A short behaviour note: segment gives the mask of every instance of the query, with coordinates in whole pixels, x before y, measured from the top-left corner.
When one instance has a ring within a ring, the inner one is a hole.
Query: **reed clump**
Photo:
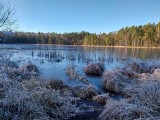
[[[92,97],[98,95],[99,93],[99,92],[94,86],[90,84],[91,85],[84,86],[76,87],[72,90],[75,90],[73,92],[74,96],[79,97],[82,99],[92,99]]]
[[[101,76],[103,74],[104,68],[104,64],[101,62],[97,63],[94,63],[90,64],[84,68],[84,72],[88,75],[93,76]]]
[[[141,68],[141,65],[133,64],[132,68],[129,66],[125,68],[117,70],[109,71],[105,72],[103,76],[103,85],[106,90],[111,90],[119,94],[123,94],[124,98],[123,99],[119,101],[115,100],[107,101],[105,108],[99,117],[102,120],[117,120],[122,119],[120,120],[147,119],[159,119],[160,113],[160,75],[159,64],[153,63],[155,64],[151,64],[147,62],[146,61],[144,68]]]
[[[39,72],[38,67],[32,64],[27,64],[25,65],[24,65],[20,67],[15,69],[9,69],[11,70],[7,71],[7,74],[9,78],[10,79],[22,81],[23,80],[28,80],[39,75]]]

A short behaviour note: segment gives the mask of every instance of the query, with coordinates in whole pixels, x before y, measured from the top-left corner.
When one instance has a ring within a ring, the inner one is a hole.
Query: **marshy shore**
[[[41,73],[38,67],[33,64],[27,64],[19,66],[14,62],[3,58],[0,62],[0,119],[12,119],[16,120],[27,119],[36,119],[40,120],[47,119],[55,119],[78,120],[82,119],[87,120],[111,120],[120,119],[124,120],[143,119],[158,119],[160,116],[160,73],[160,61],[153,62],[151,61],[147,61],[135,60],[131,61],[125,66],[121,68],[117,68],[112,70],[105,70],[104,63],[102,62],[89,64],[89,65],[85,67],[83,71],[89,76],[101,76],[101,83],[104,91],[99,90],[85,78],[75,71],[74,66],[69,66],[66,70],[66,74],[70,79],[71,81],[78,80],[83,83],[76,86],[67,85],[61,80],[53,78],[51,79],[42,79],[40,76]]]

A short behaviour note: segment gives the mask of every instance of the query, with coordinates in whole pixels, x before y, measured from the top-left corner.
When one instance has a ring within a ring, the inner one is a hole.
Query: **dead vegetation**
[[[63,82],[62,80],[48,80],[47,83],[47,87],[53,89],[55,89],[56,90],[65,88],[66,86]]]
[[[84,72],[88,75],[93,76],[101,76],[103,74],[104,68],[104,64],[101,62],[98,63],[90,64],[84,68]]]
[[[105,105],[106,104],[109,97],[109,95],[107,94],[100,94],[96,96],[94,96],[93,95],[92,100],[97,102],[98,103]]]
[[[151,117],[150,110],[145,107],[141,106],[138,104],[134,104],[130,103],[125,100],[120,100],[122,101],[109,101],[105,107],[105,108],[99,117],[100,117],[101,120],[133,120],[141,118],[146,118]]]
[[[155,119],[159,118],[160,114],[160,93],[160,74],[159,65],[155,63],[151,64],[143,63],[143,64],[147,65],[143,67],[137,63],[134,62],[133,64],[128,64],[131,65],[123,69],[119,69],[111,71],[104,73],[103,78],[103,85],[106,90],[109,90],[119,94],[123,94],[124,95],[124,99],[119,101],[115,100],[107,101],[105,108],[101,114],[100,117],[101,120],[123,120],[144,119]],[[126,72],[127,69],[127,74]]]
[[[6,80],[0,79],[0,119],[30,119],[28,120],[35,119],[67,119],[83,112],[83,113],[86,111],[83,111],[85,106],[78,107],[77,104],[78,101],[87,99],[91,100],[93,96],[95,96],[99,94],[98,90],[93,86],[92,85],[88,85],[76,87],[71,87],[65,84],[64,85],[64,81],[51,79],[52,80],[43,80],[39,77],[36,76],[39,72],[38,68],[34,65],[30,64],[28,64],[21,67],[15,67],[9,70],[6,74],[8,78]],[[95,107],[91,108],[90,109],[88,106],[87,110],[92,109],[93,112]],[[80,78],[80,75],[76,77]],[[5,73],[5,71],[2,72]]]
[[[100,92],[76,71],[74,66],[70,66],[66,69],[66,73],[72,81],[77,79],[86,84],[85,85],[76,87],[71,87],[67,85],[61,80],[42,80],[39,78],[37,78],[39,71],[35,65],[29,64],[19,67],[15,65],[8,64],[8,68],[13,68],[11,69],[1,69],[7,71],[8,79],[6,80],[0,79],[0,119],[67,119],[78,114],[85,113],[77,106],[77,102],[84,100],[91,100],[106,106],[105,107],[98,119],[105,120],[125,120],[142,119],[159,118],[160,114],[160,80],[160,71],[159,64],[143,63],[135,62],[129,63],[126,67],[122,68],[118,68],[114,70],[107,71],[103,74],[102,81],[103,86],[106,91],[114,93],[123,95],[123,100],[118,101],[111,99],[108,94],[100,94]],[[93,107],[87,108],[89,110],[95,111]],[[80,107],[85,110],[85,107],[82,108],[83,105]],[[94,71],[97,74],[95,71],[96,67],[95,66]]]
[[[154,79],[160,79],[159,63],[152,64],[147,62],[147,63],[141,61],[139,64],[139,62],[131,61],[126,67],[122,68],[118,68],[113,70],[107,71],[103,74],[102,81],[103,87],[104,85],[105,90],[115,93],[121,94],[124,95],[128,95],[129,93],[130,92],[126,90],[128,90],[133,89],[142,82],[147,80]]]
[[[0,104],[1,102],[0,109],[0,119],[15,119],[15,117],[18,119],[62,119],[70,117],[74,115],[75,114],[74,110],[78,110],[78,108],[76,108],[76,103],[77,99],[73,97],[64,95],[61,91],[61,83],[53,87],[53,85],[49,80],[49,84],[46,80],[46,82],[42,82],[38,80],[34,79],[32,80],[24,81],[22,82],[9,80],[5,81],[0,81],[3,86],[0,91]],[[50,84],[50,87],[46,86]]]
[[[137,87],[131,95],[131,98],[119,101],[109,101],[100,116],[101,120],[106,120],[111,119],[116,120],[114,119],[128,120],[139,119],[144,118],[142,119],[158,118],[160,115],[160,94],[160,81],[155,80],[157,81],[151,80],[153,81],[146,81],[137,86]]]
[[[87,85],[91,84],[90,83],[86,78],[81,75],[75,70],[75,66],[73,64],[69,64],[66,69],[65,72],[69,77],[71,80],[78,80],[83,83]]]
[[[15,79],[18,80],[28,80],[39,75],[39,71],[37,67],[38,66],[36,66],[32,64],[28,64],[24,65],[18,68],[14,69],[12,69],[8,70],[7,74],[9,78],[15,80]]]
[[[72,90],[75,90],[73,92],[74,96],[79,97],[82,99],[90,99],[94,96],[98,95],[99,93],[99,92],[95,87],[90,84],[91,85],[84,86],[76,87]]]
[[[125,92],[124,94],[124,89],[128,86],[135,84],[138,81],[135,79],[131,77],[135,76],[133,73],[133,76],[128,76],[132,74],[129,74],[124,71],[123,70],[123,73],[121,69],[115,69],[117,70],[110,71],[106,71],[103,75],[102,79],[102,83],[105,89],[106,90],[110,92],[121,94],[123,94],[124,96]]]

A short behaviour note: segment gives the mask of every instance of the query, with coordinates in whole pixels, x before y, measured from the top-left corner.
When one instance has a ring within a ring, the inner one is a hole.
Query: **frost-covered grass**
[[[78,98],[72,96],[71,97],[69,89],[67,92],[67,87],[68,86],[64,85],[63,81],[57,80],[41,80],[40,76],[39,78],[38,76],[39,72],[38,67],[32,64],[27,64],[22,66],[18,66],[16,63],[2,57],[1,61],[0,62],[0,112],[0,119],[15,119],[13,120],[22,119],[30,119],[28,120],[37,119],[65,119],[75,115],[78,110],[76,106],[76,101],[77,103]]]
[[[146,81],[145,83],[141,83],[134,91],[129,99],[127,98],[123,100],[119,101],[110,101],[106,104],[105,108],[101,114],[100,117],[101,120],[109,120],[107,119],[116,120],[118,119],[125,120],[141,119],[142,118],[147,119],[152,118],[156,118],[160,117],[160,81],[156,81],[152,80],[153,81]]]
[[[106,90],[109,90],[115,92],[119,94],[123,94],[124,96],[123,100],[118,101],[114,100],[108,101],[105,107],[105,108],[99,117],[102,120],[124,120],[145,119],[156,119],[160,118],[160,73],[159,64],[147,62],[148,63],[142,63],[147,65],[142,68],[142,70],[138,64],[134,62],[134,64],[130,64],[124,69],[119,69],[111,71],[105,72],[103,76],[103,85]],[[127,74],[126,72],[127,69]]]
[[[59,90],[57,86],[55,90],[55,88],[50,81],[43,82],[39,80],[35,79],[31,79],[33,80],[24,81],[22,82],[10,80],[4,81],[0,81],[1,88],[0,93],[0,119],[50,119],[62,119],[67,118],[75,114],[74,110],[75,111],[79,110],[76,106],[76,101],[77,99],[70,96],[66,96],[62,91],[63,91],[60,86]]]
[[[101,76],[103,74],[104,68],[104,64],[101,62],[97,63],[94,63],[90,64],[84,68],[84,72],[88,75],[93,76]]]
[[[65,119],[69,118],[78,114],[84,113],[85,111],[79,109],[84,109],[80,107],[82,106],[77,106],[77,104],[80,100],[84,99],[88,99],[92,100],[92,97],[98,95],[99,93],[97,89],[93,86],[92,85],[88,85],[88,83],[84,81],[83,82],[87,83],[85,86],[73,87],[67,86],[69,85],[64,84],[64,82],[60,80],[53,80],[55,79],[46,80],[42,79],[38,76],[39,72],[38,68],[35,65],[31,64],[27,64],[25,65],[11,68],[10,66],[6,65],[7,71],[4,70],[6,69],[0,69],[3,71],[0,71],[6,75],[6,79],[0,79],[0,119],[30,119],[28,120],[37,119]],[[75,79],[82,79],[82,78],[79,74],[74,71],[77,74]],[[89,110],[89,106],[87,109]]]
[[[67,64],[69,65],[66,67],[65,73],[69,76],[70,80],[78,80],[83,83],[89,85],[90,84],[89,80],[88,80],[77,72],[75,69],[75,65],[71,64]]]
[[[142,106],[138,104],[134,104],[130,103],[125,100],[120,100],[122,101],[109,101],[105,107],[105,108],[99,117],[100,117],[101,120],[132,120],[141,118],[145,118],[152,117],[151,113],[150,115],[150,110],[144,106]]]
[[[71,80],[79,80],[86,85],[73,87],[66,85],[63,81],[59,80],[42,80],[38,75],[40,71],[38,69],[35,65],[31,64],[20,66],[16,65],[16,63],[9,61],[3,61],[3,65],[1,61],[0,73],[4,73],[1,75],[5,75],[5,80],[3,76],[0,79],[0,119],[66,119],[81,113],[86,113],[80,110],[80,107],[76,105],[80,101],[87,100],[91,101],[92,100],[98,103],[105,105],[104,109],[98,119],[105,120],[125,120],[142,119],[159,118],[160,114],[160,65],[158,62],[152,63],[148,61],[144,63],[145,62],[139,61],[131,61],[126,67],[108,71],[105,71],[102,78],[102,82],[104,89],[108,92],[112,92],[118,94],[123,95],[123,99],[119,101],[110,98],[109,94],[102,94],[86,79],[78,73],[73,65],[68,65],[66,69],[66,73]],[[91,71],[95,75],[101,75],[104,69],[102,64],[87,65],[86,69]]]

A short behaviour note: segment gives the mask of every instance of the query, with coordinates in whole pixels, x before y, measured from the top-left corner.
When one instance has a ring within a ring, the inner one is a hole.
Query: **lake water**
[[[66,46],[44,45],[30,45],[2,44],[4,45],[0,45],[1,54],[5,53],[6,55],[10,55],[11,52],[12,54],[10,58],[10,59],[18,63],[19,66],[22,66],[24,64],[31,63],[37,65],[39,69],[41,72],[41,77],[47,78],[49,79],[51,78],[58,79],[62,80],[68,84],[72,84],[74,85],[81,84],[77,81],[72,82],[66,74],[65,75],[65,70],[67,66],[71,64],[75,66],[75,70],[81,75],[88,79],[93,84],[97,86],[95,87],[101,88],[101,77],[92,77],[85,75],[84,70],[83,72],[84,67],[90,63],[95,63],[100,61],[104,61],[105,69],[108,70],[124,66],[131,59],[153,60],[157,60],[160,59],[160,49],[142,48],[124,48],[102,47],[94,47],[72,46]]]

